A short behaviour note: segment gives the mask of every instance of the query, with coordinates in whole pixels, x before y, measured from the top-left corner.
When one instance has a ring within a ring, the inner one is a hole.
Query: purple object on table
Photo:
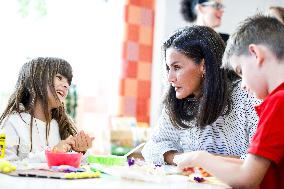
[[[199,183],[205,181],[205,179],[201,177],[194,177],[194,180]]]
[[[87,171],[83,168],[77,168],[72,166],[62,165],[60,166],[52,166],[51,169],[58,172],[70,173],[71,172],[82,172]]]
[[[131,166],[135,164],[135,159],[133,158],[131,158],[127,160],[129,166]]]

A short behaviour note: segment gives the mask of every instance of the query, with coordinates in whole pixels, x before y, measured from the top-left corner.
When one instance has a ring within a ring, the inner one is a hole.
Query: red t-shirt
[[[284,189],[284,125],[284,83],[282,83],[268,95],[262,104],[256,107],[256,110],[259,117],[259,121],[257,129],[249,148],[248,152],[265,158],[271,160],[271,165],[268,170],[264,178],[261,183],[260,188],[271,189]]]

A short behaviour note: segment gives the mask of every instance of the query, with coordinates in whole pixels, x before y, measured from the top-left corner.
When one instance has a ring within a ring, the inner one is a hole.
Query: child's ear
[[[261,47],[255,44],[250,44],[248,48],[249,53],[252,57],[256,59],[256,63],[260,66],[263,64],[264,60],[264,53],[262,48],[259,48]]]

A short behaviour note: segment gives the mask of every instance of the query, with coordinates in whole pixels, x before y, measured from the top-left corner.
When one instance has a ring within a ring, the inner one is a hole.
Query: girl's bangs
[[[67,78],[69,85],[71,84],[73,76],[72,69],[69,63],[65,62],[60,62],[58,69],[58,73]]]

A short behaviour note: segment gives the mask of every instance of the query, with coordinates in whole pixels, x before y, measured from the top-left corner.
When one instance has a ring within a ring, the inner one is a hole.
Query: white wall
[[[151,126],[155,125],[158,117],[160,113],[160,105],[162,93],[162,73],[163,69],[162,65],[161,48],[162,42],[174,31],[178,28],[182,26],[188,25],[188,23],[184,21],[180,13],[180,4],[181,0],[156,0],[156,8],[154,42],[153,59],[152,80],[152,84],[151,117]],[[224,0],[225,10],[223,17],[222,26],[215,30],[227,33],[232,33],[234,29],[240,21],[247,17],[259,12],[267,11],[269,6],[284,6],[284,0]]]
[[[225,10],[223,17],[223,21],[221,27],[217,29],[219,30],[217,31],[223,31],[228,33],[232,33],[235,27],[240,21],[245,19],[247,17],[253,15],[258,12],[267,12],[269,6],[284,6],[284,0],[224,0]]]

